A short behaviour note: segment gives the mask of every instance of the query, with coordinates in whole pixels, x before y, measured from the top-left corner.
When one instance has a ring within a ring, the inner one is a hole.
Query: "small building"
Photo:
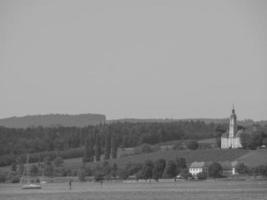
[[[206,173],[208,172],[208,163],[204,162],[195,162],[191,163],[191,164],[189,168],[189,173],[193,175],[194,176],[198,176],[196,175],[203,172]]]
[[[222,172],[224,176],[230,176],[235,175],[237,174],[236,169],[236,167],[238,163],[238,161],[232,161],[234,162],[226,161],[221,163],[220,163],[222,167],[223,171],[224,172]]]

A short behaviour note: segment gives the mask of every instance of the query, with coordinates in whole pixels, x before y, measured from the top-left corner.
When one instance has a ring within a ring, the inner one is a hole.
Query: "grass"
[[[154,183],[133,183],[127,184],[120,182],[113,182],[111,183],[105,182],[102,187],[99,183],[83,183],[73,182],[73,190],[68,190],[68,186],[67,183],[54,183],[43,185],[43,189],[39,190],[21,190],[19,185],[0,185],[0,199],[11,200],[62,200],[60,199],[69,200],[102,200],[106,199],[113,200],[168,200],[176,199],[183,200],[215,200],[213,199],[221,200],[225,199],[232,200],[261,200],[266,199],[267,193],[267,182],[251,180],[249,181],[230,181],[209,180],[205,181],[197,181],[189,182],[191,181],[172,182],[162,183],[164,182]]]
[[[261,165],[267,165],[267,150],[265,149],[261,149],[257,150],[251,151],[237,159],[241,162],[245,163],[247,166],[252,167],[258,166]]]

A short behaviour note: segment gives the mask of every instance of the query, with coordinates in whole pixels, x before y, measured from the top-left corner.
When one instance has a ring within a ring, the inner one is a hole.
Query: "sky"
[[[15,116],[56,113],[67,114],[94,113],[106,114],[107,119],[132,118],[221,118],[229,117],[233,103],[239,119],[267,120],[267,1],[262,0],[194,0],[185,1],[172,0],[137,0],[133,1],[123,0],[74,0],[0,0],[0,118]]]

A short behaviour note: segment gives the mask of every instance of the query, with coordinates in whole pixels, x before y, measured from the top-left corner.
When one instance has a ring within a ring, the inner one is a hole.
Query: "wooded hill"
[[[105,115],[99,114],[84,114],[74,115],[54,114],[50,114],[46,115],[35,115],[19,117],[9,117],[11,118],[0,119],[0,126],[2,126],[10,128],[20,128],[39,127],[39,126],[46,127],[85,127],[91,125],[97,125],[105,122]]]

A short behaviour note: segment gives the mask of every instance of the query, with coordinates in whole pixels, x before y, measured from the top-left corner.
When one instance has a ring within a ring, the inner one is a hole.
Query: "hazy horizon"
[[[40,114],[75,114],[94,113],[106,115],[107,119],[134,118],[176,119],[197,118],[228,118],[234,103],[238,119],[267,120],[267,2],[263,0],[216,1],[212,0],[194,1],[161,1],[157,0],[131,1],[116,0],[112,1],[83,1],[57,0],[53,1],[29,0],[14,1],[2,0],[0,4],[0,118]]]

